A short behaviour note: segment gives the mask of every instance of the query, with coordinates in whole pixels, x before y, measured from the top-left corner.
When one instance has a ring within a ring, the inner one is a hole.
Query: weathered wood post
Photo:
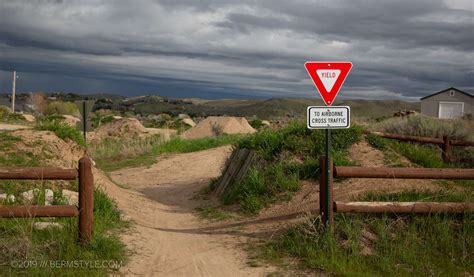
[[[442,158],[445,163],[449,163],[450,162],[451,150],[451,139],[447,136],[443,136],[442,154]]]
[[[79,229],[79,243],[86,245],[90,243],[92,239],[93,229],[93,223],[94,187],[94,183],[92,171],[92,160],[87,156],[83,156],[79,161],[78,169],[79,185]]]
[[[332,228],[334,222],[333,203],[333,164],[331,159],[329,162],[330,167],[329,182],[326,178],[327,164],[327,156],[320,156],[320,176],[319,180],[320,186],[320,211],[321,219],[323,223],[327,227]],[[329,195],[329,200],[327,199]],[[329,188],[327,187],[329,184]]]

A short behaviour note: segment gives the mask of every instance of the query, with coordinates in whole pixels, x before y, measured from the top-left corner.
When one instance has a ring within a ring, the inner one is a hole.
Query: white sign
[[[310,129],[341,129],[350,127],[350,106],[335,106],[331,107],[321,106],[309,106],[307,109],[307,127]]]

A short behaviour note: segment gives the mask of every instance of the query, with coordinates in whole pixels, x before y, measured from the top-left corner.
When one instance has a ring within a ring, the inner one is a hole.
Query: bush
[[[393,118],[377,123],[372,126],[372,129],[389,133],[401,134],[417,136],[432,137],[442,138],[444,135],[455,139],[468,139],[466,140],[474,139],[474,134],[469,130],[474,130],[474,122],[469,120],[443,120],[420,115],[416,115],[405,118]]]
[[[262,120],[256,119],[255,120],[251,120],[249,123],[253,128],[258,130],[259,129],[263,126]]]
[[[37,130],[41,130],[50,131],[54,132],[58,137],[66,141],[67,139],[74,141],[80,145],[85,145],[83,134],[75,128],[70,126],[68,124],[57,122],[59,121],[52,121],[44,120],[46,121],[41,121],[36,127]]]
[[[48,115],[58,114],[59,115],[70,115],[79,116],[79,112],[75,104],[71,102],[53,101],[48,104],[45,110],[45,114]]]

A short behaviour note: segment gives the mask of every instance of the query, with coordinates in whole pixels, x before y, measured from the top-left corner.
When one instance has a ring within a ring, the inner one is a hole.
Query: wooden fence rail
[[[375,167],[364,167],[342,166],[334,167],[334,177],[370,178],[389,178],[412,179],[474,179],[474,168],[468,169],[446,168],[397,168]]]
[[[369,131],[365,133],[389,139],[394,139],[402,141],[408,141],[421,143],[425,143],[439,145],[442,149],[442,157],[444,162],[448,163],[450,160],[452,152],[452,146],[474,146],[474,141],[455,140],[445,136],[441,139],[439,138],[425,137],[406,135],[385,133],[381,132],[375,132]]]
[[[474,203],[456,203],[450,202],[446,203],[432,202],[333,202],[333,177],[361,178],[393,178],[416,179],[474,179],[474,169],[454,169],[422,168],[387,168],[340,166],[334,166],[331,161],[331,172],[329,184],[329,208],[325,205],[327,198],[325,194],[326,188],[325,174],[321,174],[326,171],[326,156],[321,156],[320,163],[320,214],[323,222],[329,222],[329,226],[333,226],[333,212],[356,213],[455,213],[474,212]]]
[[[92,170],[92,162],[90,158],[86,156],[80,159],[78,165],[78,169],[68,169],[45,167],[27,167],[23,168],[13,167],[0,167],[0,179],[19,180],[73,180],[78,179],[79,206],[69,205],[43,206],[30,205],[20,206],[0,206],[0,218],[15,218],[38,217],[78,217],[78,241],[82,244],[88,244],[92,241],[93,227],[93,209],[94,197],[93,199],[94,184]]]

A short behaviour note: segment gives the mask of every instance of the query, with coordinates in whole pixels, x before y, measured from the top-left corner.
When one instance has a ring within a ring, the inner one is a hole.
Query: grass
[[[71,140],[83,146],[85,145],[83,134],[75,128],[70,126],[66,123],[62,123],[56,120],[45,120],[38,123],[36,127],[37,130],[49,131],[53,132],[60,138],[66,141]]]
[[[218,221],[225,220],[231,218],[232,218],[232,214],[221,209],[217,207],[200,207],[196,208],[197,215],[201,218],[211,220]]]
[[[217,137],[190,140],[186,140],[178,138],[174,138],[165,142],[158,136],[153,136],[144,138],[126,139],[106,139],[99,142],[91,143],[89,149],[92,156],[101,169],[107,171],[112,171],[127,167],[133,167],[149,165],[153,164],[156,160],[157,156],[164,153],[185,153],[199,151],[217,147],[234,143],[243,137],[240,135],[225,135]]]
[[[394,140],[387,139],[374,135],[367,135],[366,138],[369,144],[378,149],[384,151],[387,161],[385,161],[393,166],[405,166],[396,156],[393,152],[399,153],[412,162],[420,166],[430,168],[441,168],[449,166],[442,161],[440,150],[436,146],[425,144],[420,144],[401,142]]]
[[[11,275],[39,275],[43,276],[60,275],[82,276],[87,273],[96,276],[102,276],[117,269],[121,265],[126,265],[126,249],[117,236],[118,231],[126,227],[126,223],[120,220],[120,215],[114,203],[101,190],[95,190],[94,195],[94,235],[90,246],[83,247],[77,244],[77,218],[62,218],[42,219],[38,218],[30,219],[26,218],[6,219],[0,219],[0,270],[4,273]],[[43,221],[60,223],[64,228],[61,229],[34,230],[33,223]],[[55,263],[77,262],[89,262],[89,266],[84,265],[76,267],[54,266]],[[90,262],[112,261],[111,266],[117,268],[109,268],[107,262],[105,267],[93,267]],[[43,262],[47,264],[42,266]]]
[[[25,150],[17,147],[16,144],[22,142],[22,138],[11,135],[11,132],[0,132],[0,153],[2,153],[0,156],[0,166],[38,166],[38,159],[32,153]]]
[[[259,251],[260,257],[268,261],[283,264],[288,257],[296,258],[303,267],[322,273],[331,275],[360,276],[421,276],[432,275],[451,276],[470,275],[474,273],[474,266],[472,254],[474,250],[474,217],[470,212],[462,215],[439,214],[435,215],[410,215],[395,217],[388,215],[381,216],[336,214],[334,234],[324,233],[318,218],[307,218],[306,222],[291,228],[283,235],[264,245]],[[442,190],[438,192],[420,191],[407,191],[389,194],[370,194],[363,196],[358,200],[385,201],[457,201],[472,200],[451,191]]]
[[[230,187],[223,195],[222,200],[224,204],[239,203],[243,211],[254,214],[267,205],[278,200],[287,200],[300,188],[300,180],[318,177],[319,164],[317,157],[323,154],[325,148],[324,143],[324,132],[320,130],[309,130],[303,122],[292,122],[286,127],[278,130],[266,129],[245,138],[238,143],[236,147],[252,149],[257,153],[257,159],[243,179],[241,183]],[[346,130],[333,130],[332,135],[332,155],[336,165],[347,165],[352,163],[348,160],[348,148],[360,139],[362,131],[360,127],[354,126]]]

